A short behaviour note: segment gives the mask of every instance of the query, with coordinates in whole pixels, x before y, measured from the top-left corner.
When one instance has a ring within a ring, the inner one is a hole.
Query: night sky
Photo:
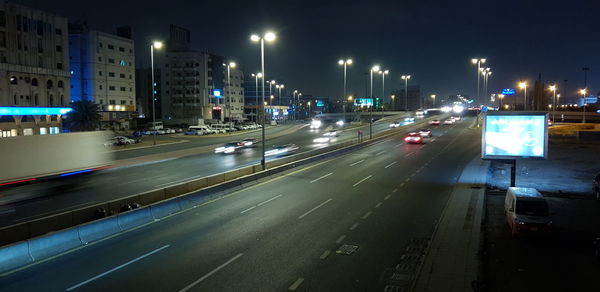
[[[349,94],[365,95],[365,74],[373,64],[379,64],[392,72],[386,79],[386,94],[401,86],[400,74],[410,73],[413,77],[409,84],[419,84],[423,95],[436,94],[441,97],[459,93],[474,96],[476,91],[476,69],[470,62],[471,57],[486,57],[493,72],[490,81],[490,91],[495,92],[505,87],[515,87],[518,79],[527,78],[531,84],[541,72],[543,80],[553,82],[569,80],[562,96],[575,96],[575,90],[584,86],[583,66],[591,68],[588,74],[588,87],[592,93],[600,92],[600,11],[598,1],[441,1],[426,0],[410,1],[284,1],[190,1],[124,0],[76,1],[23,0],[14,2],[68,17],[70,21],[86,20],[93,29],[110,32],[118,25],[132,25],[136,44],[138,67],[149,67],[149,44],[152,39],[168,39],[169,24],[175,24],[192,30],[192,47],[229,57],[240,64],[246,73],[257,72],[260,67],[260,47],[249,40],[249,35],[271,29],[277,33],[278,40],[267,48],[266,75],[285,79],[287,88],[318,96],[338,97],[342,95],[342,70],[336,61],[343,57],[353,57],[354,63],[349,69]],[[374,84],[375,96],[381,95],[381,78],[377,77]]]

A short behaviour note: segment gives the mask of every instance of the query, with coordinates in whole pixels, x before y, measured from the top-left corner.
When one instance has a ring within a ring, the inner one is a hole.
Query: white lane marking
[[[363,162],[364,162],[364,160],[360,160],[360,161],[350,164],[350,166],[354,166]]]
[[[392,196],[388,194],[389,195],[385,195],[387,196],[383,199],[386,200],[387,200]]]
[[[327,200],[318,205],[307,212],[299,216],[298,219],[301,219],[308,215],[319,208],[323,206],[333,200],[331,198]]]
[[[387,169],[388,168],[393,165],[397,163],[396,161],[393,162],[384,167],[385,168]]]
[[[332,252],[329,250],[325,250],[327,251],[324,251],[322,255],[321,254],[320,259],[324,259]]]
[[[282,194],[278,195],[265,201],[258,204],[257,205],[257,206],[261,206],[278,198],[282,196]]]
[[[411,176],[412,177],[414,177],[416,173],[412,173]]]
[[[26,217],[20,218],[13,221],[15,222],[24,221],[29,219],[36,218],[40,218],[45,216],[46,215],[54,213],[60,213],[63,211],[69,210],[72,209],[76,209],[77,207],[81,207],[86,205],[90,205],[95,203],[95,201],[90,201],[92,202],[88,202],[75,205],[60,209],[52,211],[34,215]]]
[[[367,212],[364,216],[363,214],[362,219],[367,219],[372,213],[372,211]]]
[[[313,183],[329,176],[333,174],[334,173],[329,173],[327,174],[322,176],[318,178],[311,181],[310,183]]]
[[[305,279],[301,277],[297,279],[289,288],[290,291],[294,291],[301,285],[304,280]]]
[[[350,230],[353,230],[357,228],[359,224],[357,223],[356,223],[350,227]]]
[[[405,157],[407,157],[415,153],[413,152],[411,152],[405,155]]]
[[[404,182],[400,184],[400,187],[402,187],[406,184]]]
[[[256,207],[257,206],[253,206],[249,208],[240,212],[242,214],[251,210],[255,209]]]
[[[403,143],[400,143],[394,146],[395,148],[399,147],[403,145]]]
[[[144,258],[161,251],[169,247],[170,247],[170,245],[166,245],[162,247],[161,247],[134,259],[127,262],[107,271],[87,280],[66,289],[66,291],[71,291],[87,284],[111,273],[122,268],[138,261]]]
[[[179,291],[180,292],[184,292],[189,290],[212,275],[239,258],[244,254],[240,253],[235,256],[229,260],[218,267],[214,269],[200,278]]]
[[[406,182],[410,181],[410,178],[406,178],[405,181]]]
[[[392,189],[392,193],[394,193],[398,191],[398,190],[396,187],[393,191]]]
[[[338,244],[342,242],[346,237],[346,235],[343,235],[339,237],[336,241],[337,244],[338,242]]]
[[[382,154],[386,153],[386,151],[381,151],[377,153],[374,155],[378,156]]]
[[[371,175],[370,175],[366,177],[353,185],[353,187],[357,186],[358,185],[366,180],[367,180],[373,176]]]
[[[433,142],[437,139],[435,138],[433,138],[432,137],[431,142]]]
[[[379,202],[375,207],[375,208],[379,208],[382,204],[382,202]]]

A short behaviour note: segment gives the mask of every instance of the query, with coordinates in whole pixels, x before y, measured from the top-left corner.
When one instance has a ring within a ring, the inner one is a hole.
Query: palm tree
[[[72,131],[92,131],[96,129],[100,122],[101,116],[98,112],[98,107],[93,101],[85,100],[77,101],[71,103],[72,111],[68,113],[67,118],[65,122],[67,127]]]

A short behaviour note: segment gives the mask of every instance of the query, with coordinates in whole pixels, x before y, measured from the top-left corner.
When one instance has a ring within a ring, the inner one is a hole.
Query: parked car
[[[595,193],[595,198],[598,200],[600,200],[600,172],[599,175],[598,173],[593,181],[593,189]]]
[[[129,139],[133,140],[135,144],[140,143],[142,142],[142,138],[140,137],[136,137],[132,135],[133,136],[125,136]]]
[[[509,187],[506,193],[504,207],[504,211],[506,216],[506,220],[514,237],[527,233],[534,233],[549,232],[552,226],[552,222],[549,216],[549,210],[547,202],[543,196],[534,188],[527,188]]]
[[[200,136],[205,135],[205,132],[203,130],[197,129],[188,129],[188,130],[184,132],[184,135]]]

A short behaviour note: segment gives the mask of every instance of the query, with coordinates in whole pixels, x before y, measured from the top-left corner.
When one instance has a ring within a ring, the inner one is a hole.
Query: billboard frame
[[[489,112],[485,113],[483,117],[483,121],[481,147],[481,159],[486,160],[504,160],[504,161],[521,159],[544,160],[548,159],[548,126],[549,112],[526,112],[504,111],[499,112]],[[486,139],[487,116],[544,116],[544,152],[543,157],[525,156],[494,155],[485,155],[485,150],[486,144],[485,137]]]

